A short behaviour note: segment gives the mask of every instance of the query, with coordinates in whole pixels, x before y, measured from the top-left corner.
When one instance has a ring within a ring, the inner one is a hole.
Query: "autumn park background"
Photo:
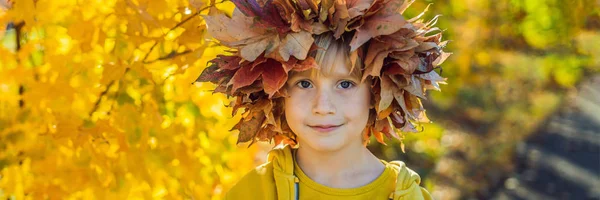
[[[226,49],[211,40],[201,16],[206,13],[211,1],[195,0],[0,0],[0,199],[219,199],[243,175],[264,160],[270,144],[236,146],[236,132],[228,131],[240,116],[231,117],[227,98],[220,94],[211,94],[214,84],[194,82],[208,61]],[[417,0],[405,14],[409,17],[416,15],[432,2],[425,20],[442,13],[438,26],[445,31],[444,39],[451,40],[446,51],[455,53],[443,65],[442,76],[448,77],[448,85],[442,85],[442,92],[430,92],[426,107],[433,124],[423,124],[423,132],[407,135],[405,141],[407,153],[401,153],[399,142],[391,141],[385,147],[373,141],[369,148],[383,159],[404,161],[421,175],[424,186],[438,199],[600,199],[600,0]],[[232,13],[233,4],[227,1],[216,1],[217,8]]]

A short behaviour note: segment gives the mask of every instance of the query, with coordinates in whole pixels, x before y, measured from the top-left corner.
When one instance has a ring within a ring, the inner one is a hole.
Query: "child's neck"
[[[356,147],[349,147],[333,152],[324,152],[315,150],[308,147],[299,147],[296,153],[296,161],[304,173],[314,181],[326,186],[336,188],[353,188],[365,185],[376,179],[384,171],[385,167],[382,162],[365,147],[361,145]]]

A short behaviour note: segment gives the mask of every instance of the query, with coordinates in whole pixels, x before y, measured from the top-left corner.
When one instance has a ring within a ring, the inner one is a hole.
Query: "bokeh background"
[[[211,94],[214,84],[194,82],[208,61],[226,49],[213,42],[200,15],[206,13],[211,2],[204,0],[0,0],[0,199],[221,199],[226,191],[247,172],[264,161],[271,144],[236,145],[236,132],[228,131],[240,117],[230,115],[229,100],[223,94]],[[424,131],[406,136],[407,153],[401,153],[399,142],[388,142],[387,147],[374,142],[368,147],[382,159],[404,161],[421,175],[424,186],[438,199],[600,199],[600,1],[594,0],[417,0],[406,13],[407,17],[415,16],[432,3],[425,20],[442,13],[438,26],[445,30],[444,39],[451,40],[446,51],[455,52],[442,66],[441,76],[448,77],[448,85],[442,85],[442,92],[430,92],[426,107],[433,124],[422,124]],[[231,1],[215,1],[216,7],[228,12],[234,10]]]

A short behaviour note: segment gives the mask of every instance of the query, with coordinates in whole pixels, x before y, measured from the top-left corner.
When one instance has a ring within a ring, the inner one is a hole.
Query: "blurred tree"
[[[432,92],[426,106],[430,112],[431,119],[445,128],[439,136],[421,139],[435,139],[437,145],[425,145],[425,148],[439,148],[433,156],[427,156],[427,151],[410,152],[406,155],[401,155],[401,159],[430,159],[425,163],[435,163],[435,169],[423,164],[421,170],[430,172],[425,183],[432,184],[436,199],[488,199],[495,187],[504,187],[504,180],[514,168],[513,163],[515,145],[526,138],[563,103],[566,95],[574,91],[577,84],[584,79],[598,73],[600,69],[600,8],[599,1],[589,0],[568,1],[552,0],[508,0],[504,1],[456,0],[439,0],[431,6],[432,13],[443,13],[438,25],[447,32],[446,39],[451,40],[448,51],[454,53],[443,67],[442,75],[449,78],[448,85],[442,86],[442,92]],[[416,149],[420,142],[415,142],[408,149]],[[418,2],[423,8],[429,2]],[[424,133],[431,135],[426,126]]]
[[[255,165],[253,156],[255,149],[239,152],[232,133],[228,130],[236,121],[230,117],[231,109],[224,106],[228,101],[225,96],[211,94],[212,85],[193,83],[207,62],[225,49],[211,42],[200,14],[206,14],[210,2],[194,0],[139,0],[79,1],[57,0],[19,0],[0,4],[0,27],[6,28],[0,35],[0,199],[164,199],[220,199],[226,190]],[[214,2],[219,8],[232,13],[233,3]]]

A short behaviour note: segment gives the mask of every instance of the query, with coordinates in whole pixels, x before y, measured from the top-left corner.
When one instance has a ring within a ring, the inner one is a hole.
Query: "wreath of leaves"
[[[331,31],[336,39],[343,37],[351,38],[350,44],[350,56],[352,68],[356,67],[356,62],[363,62],[363,81],[369,77],[373,78],[371,89],[375,105],[363,134],[366,140],[373,134],[378,142],[385,144],[384,137],[402,139],[402,132],[416,132],[415,123],[430,123],[421,102],[427,89],[440,90],[439,84],[445,84],[446,78],[441,77],[435,70],[452,54],[442,51],[448,41],[441,41],[443,31],[434,26],[438,19],[439,15],[425,23],[421,18],[427,9],[413,19],[405,19],[402,14],[415,0],[323,0],[319,1],[305,0],[231,0],[236,6],[231,18],[213,7],[208,14],[204,16],[209,33],[222,44],[233,49],[230,55],[220,55],[210,61],[211,65],[202,72],[196,81],[216,83],[217,87],[214,91],[235,97],[233,104],[233,115],[237,114],[238,109],[243,108],[242,118],[231,130],[239,130],[238,143],[251,141],[250,146],[256,141],[274,141],[278,143],[296,144],[296,138],[285,122],[283,107],[283,98],[286,94],[284,86],[291,71],[302,71],[318,67],[314,58],[307,55],[317,49],[313,36]]]

